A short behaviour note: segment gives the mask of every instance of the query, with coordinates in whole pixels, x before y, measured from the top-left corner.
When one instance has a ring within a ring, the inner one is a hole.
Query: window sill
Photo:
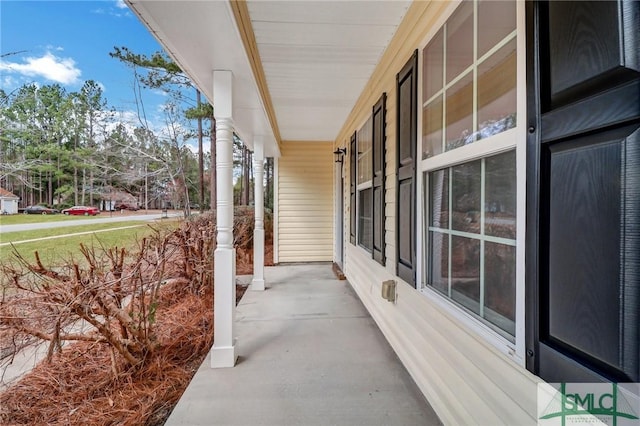
[[[465,331],[478,341],[493,348],[514,361],[519,365],[525,367],[525,362],[523,356],[517,354],[515,343],[511,342],[500,334],[481,322],[471,314],[467,312],[462,308],[441,295],[435,290],[426,287],[419,290],[422,295],[427,298],[453,319],[460,324]]]

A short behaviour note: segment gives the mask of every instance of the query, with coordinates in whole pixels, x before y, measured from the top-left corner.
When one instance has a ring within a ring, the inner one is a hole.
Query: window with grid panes
[[[462,2],[423,49],[422,124],[422,148],[425,210],[428,214],[425,233],[425,268],[427,285],[477,317],[512,342],[515,337],[516,283],[516,175],[515,134],[508,131],[517,125],[516,96],[516,3],[504,1],[475,1]],[[447,153],[446,162],[440,160]]]
[[[357,175],[358,221],[357,236],[358,244],[367,250],[371,252],[373,241],[373,199],[372,176],[372,117],[371,116],[357,132],[357,138],[356,142],[357,150]]]

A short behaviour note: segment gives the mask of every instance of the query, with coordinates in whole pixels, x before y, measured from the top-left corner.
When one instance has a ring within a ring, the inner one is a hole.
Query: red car
[[[94,216],[100,213],[99,209],[94,207],[80,206],[74,206],[68,209],[62,210],[62,213],[66,215],[79,215],[90,216],[88,215]]]

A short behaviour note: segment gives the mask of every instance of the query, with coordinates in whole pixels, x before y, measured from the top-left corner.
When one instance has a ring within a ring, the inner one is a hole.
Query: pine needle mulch
[[[194,295],[184,291],[184,283],[177,282],[163,289],[158,314],[157,330],[158,334],[158,346],[145,366],[139,371],[123,373],[115,378],[111,370],[110,351],[103,345],[81,342],[68,346],[59,354],[54,355],[50,362],[44,361],[0,396],[0,409],[2,424],[25,425],[162,425],[182,394],[212,345],[213,335],[212,294]],[[244,292],[245,287],[237,286],[238,301]]]
[[[111,352],[103,345],[87,342],[80,342],[67,346],[60,354],[55,354],[50,362],[44,361],[7,390],[0,394],[0,425],[163,425],[211,347],[213,339],[213,295],[211,289],[197,296],[185,290],[185,283],[178,280],[163,287],[157,317],[158,345],[143,368],[133,372],[122,373],[115,377],[111,369]],[[241,260],[251,256],[239,254],[238,259],[238,274],[251,274],[252,265]],[[242,297],[247,287],[236,285],[237,301]],[[266,264],[272,264],[272,247],[267,246]]]

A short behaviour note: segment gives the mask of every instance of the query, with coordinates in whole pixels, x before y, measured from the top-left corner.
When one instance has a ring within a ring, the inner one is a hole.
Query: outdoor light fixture
[[[338,163],[338,162],[341,163],[343,162],[344,155],[346,154],[346,148],[337,148],[333,153],[336,157],[335,162]]]

